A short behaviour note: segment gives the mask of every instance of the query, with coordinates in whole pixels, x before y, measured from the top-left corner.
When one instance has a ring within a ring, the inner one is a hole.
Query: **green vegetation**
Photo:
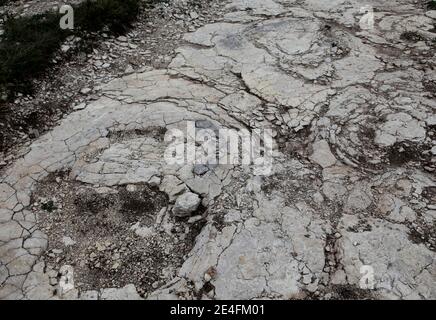
[[[127,31],[136,19],[140,10],[140,0],[88,0],[74,7],[74,30],[62,30],[58,24],[62,15],[57,12],[50,12],[28,17],[7,17],[4,27],[4,32],[0,44],[0,96],[5,93],[12,98],[17,91],[27,92],[31,90],[30,81],[45,71],[51,63],[54,54],[69,35],[76,35],[82,37],[90,32],[104,31],[115,34],[121,34]]]
[[[32,77],[37,75],[44,70],[50,63],[52,54],[57,50],[68,33],[59,28],[59,19],[56,14],[50,13],[43,15],[39,15],[27,18],[12,18],[8,19],[5,25],[5,33],[0,46],[0,87],[12,93],[16,90],[25,89],[28,85],[28,80]]]
[[[99,31],[105,28],[114,33],[120,34],[128,30],[136,19],[139,12],[139,0],[98,0],[96,1],[87,1],[75,8],[74,12],[75,20],[75,27],[84,31],[93,32]]]
[[[13,2],[15,2],[18,0],[0,0],[0,6],[5,6],[3,5],[9,4]]]
[[[431,10],[436,10],[436,0],[432,0],[428,2],[428,9]]]

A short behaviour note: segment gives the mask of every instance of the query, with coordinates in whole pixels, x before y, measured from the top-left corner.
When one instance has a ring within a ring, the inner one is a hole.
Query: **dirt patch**
[[[421,223],[413,226],[411,224],[409,227],[409,232],[408,237],[410,241],[416,244],[424,244],[429,249],[436,252],[436,223],[433,223],[433,225],[426,225]]]
[[[368,232],[372,231],[372,226],[368,223],[366,219],[359,219],[359,223],[351,227],[348,227],[347,230],[349,232],[357,233]]]
[[[107,137],[113,142],[118,142],[122,141],[129,140],[139,137],[143,138],[145,137],[149,137],[161,142],[163,142],[165,136],[166,128],[162,127],[148,127],[145,129],[138,129],[130,131],[114,131],[109,133]]]
[[[388,149],[387,156],[391,165],[396,166],[400,166],[411,161],[418,161],[419,159],[419,155],[418,150],[416,146],[404,143],[398,143]]]
[[[364,300],[375,299],[374,295],[371,291],[362,289],[348,285],[334,285],[332,288],[332,299],[337,300]]]
[[[417,42],[426,40],[423,37],[416,32],[410,31],[408,31],[401,34],[400,39],[405,41],[412,42],[416,43]]]
[[[423,152],[430,148],[421,144],[417,144],[409,142],[401,142],[394,145],[387,150],[387,158],[389,161],[390,165],[395,166],[401,166],[410,162],[415,162],[419,164],[427,164],[430,160],[430,156]]]
[[[422,196],[428,200],[429,200],[430,203],[436,203],[436,187],[427,187],[423,189]]]
[[[434,81],[423,81],[423,86],[425,90],[425,91],[429,92],[432,96],[436,96],[436,82]],[[435,30],[436,32],[436,29]]]
[[[307,198],[307,195],[312,195],[318,191],[322,187],[322,182],[317,175],[309,175],[303,178],[289,174],[286,177],[282,174],[273,174],[273,175],[266,177],[261,189],[267,197],[273,197],[275,193],[279,192],[286,195],[285,204],[288,205],[292,205],[303,199]],[[302,179],[306,181],[306,183],[302,183]]]
[[[276,128],[278,133],[276,139],[280,151],[292,158],[303,159],[307,154],[308,146],[310,141],[309,137],[311,133],[311,129],[310,126],[306,126],[301,130],[297,132],[288,129],[284,130],[280,127]]]
[[[170,281],[177,273],[194,244],[195,239],[201,230],[204,222],[200,221],[193,223],[173,218],[168,207],[168,196],[157,189],[146,185],[132,185],[109,188],[95,188],[76,182],[69,181],[68,175],[65,173],[51,176],[39,186],[33,197],[33,210],[38,213],[39,227],[49,237],[49,246],[43,257],[48,266],[58,270],[64,265],[70,265],[74,267],[76,287],[82,290],[98,290],[102,288],[122,287],[128,284],[134,284],[140,294],[144,296]]]

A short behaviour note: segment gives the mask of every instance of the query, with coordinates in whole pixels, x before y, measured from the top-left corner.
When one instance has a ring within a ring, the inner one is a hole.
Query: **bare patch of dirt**
[[[311,140],[309,137],[311,133],[311,129],[310,126],[306,126],[301,130],[295,133],[293,130],[284,130],[278,127],[278,134],[276,138],[278,144],[279,150],[285,154],[290,156],[291,158],[302,159],[307,155],[308,146]]]
[[[49,237],[49,246],[43,257],[48,266],[57,270],[64,265],[74,266],[76,287],[81,290],[97,290],[103,288],[121,287],[133,283],[141,295],[145,295],[170,281],[174,277],[192,248],[196,237],[202,229],[204,222],[200,221],[191,224],[187,221],[173,218],[168,209],[168,198],[166,194],[147,185],[133,185],[108,188],[96,188],[68,180],[68,175],[65,173],[51,176],[39,186],[33,197],[33,210],[37,212],[39,217],[39,228]]]
[[[428,152],[424,152],[431,148],[422,144],[417,144],[409,142],[400,142],[388,148],[386,157],[389,161],[389,164],[393,166],[401,166],[405,164],[413,162],[419,165],[425,165],[430,163],[430,156]]]
[[[428,200],[432,203],[436,203],[436,187],[427,187],[423,189],[422,196]]]
[[[436,96],[436,82],[434,81],[423,81],[423,85],[424,89],[428,92],[433,96]],[[435,30],[436,32],[436,29]]]
[[[131,131],[120,131],[110,132],[107,137],[112,141],[110,142],[116,142],[133,139],[139,137],[149,137],[161,142],[163,141],[166,132],[166,128],[162,127],[149,127],[142,130],[138,129]]]
[[[364,300],[375,299],[374,295],[371,291],[362,289],[348,285],[334,285],[332,288],[332,299],[337,300]]]
[[[423,244],[427,246],[430,250],[435,251],[436,251],[436,223],[433,223],[433,225],[426,225],[422,223],[418,224],[420,225],[411,226],[409,227],[410,231],[408,236],[409,240],[416,244]]]
[[[401,34],[400,39],[405,41],[412,42],[416,43],[416,42],[425,40],[423,37],[416,32],[410,31],[408,31]]]

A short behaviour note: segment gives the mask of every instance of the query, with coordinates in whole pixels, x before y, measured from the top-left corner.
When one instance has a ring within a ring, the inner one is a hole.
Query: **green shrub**
[[[0,0],[0,6],[4,6],[5,5],[13,2],[17,2],[19,0]]]
[[[126,31],[130,28],[132,23],[136,18],[139,12],[139,0],[98,0],[96,1],[88,1],[77,7],[74,11],[75,23],[75,27],[85,31],[94,32],[101,30],[105,28],[114,33],[122,33]]]
[[[8,18],[4,26],[4,35],[0,47],[0,85],[5,86],[9,89],[23,89],[28,86],[27,79],[39,75],[50,63],[52,54],[58,49],[60,45],[67,35],[67,32],[59,28],[59,16],[54,13],[45,13],[47,14],[23,18]]]
[[[428,9],[431,10],[436,10],[436,0],[432,0],[428,2]]]
[[[137,17],[140,9],[139,4],[140,0],[88,0],[74,7],[74,30],[70,31],[61,29],[59,23],[62,15],[56,12],[50,12],[28,17],[7,17],[4,27],[4,32],[0,44],[0,96],[3,90],[11,97],[18,91],[28,93],[31,89],[30,80],[43,73],[51,63],[53,56],[68,35],[74,34],[82,37],[89,32],[97,32],[103,30],[117,34],[125,33],[131,26]]]

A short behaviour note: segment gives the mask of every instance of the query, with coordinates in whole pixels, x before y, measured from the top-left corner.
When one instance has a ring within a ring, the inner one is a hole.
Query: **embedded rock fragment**
[[[196,194],[189,192],[187,192],[177,198],[176,202],[173,209],[173,213],[177,216],[182,217],[190,216],[192,213],[196,211],[199,206],[201,201],[200,197]]]
[[[311,157],[311,160],[319,165],[323,168],[326,168],[332,166],[336,163],[336,159],[334,155],[332,153],[329,146],[328,142],[324,140],[322,140],[313,144],[313,153]]]

